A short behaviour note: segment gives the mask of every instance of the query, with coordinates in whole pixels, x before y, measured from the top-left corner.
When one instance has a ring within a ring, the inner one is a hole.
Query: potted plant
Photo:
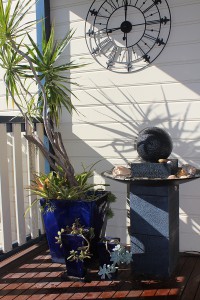
[[[31,187],[31,191],[39,197],[34,201],[37,202],[40,198],[40,205],[42,212],[47,238],[52,259],[53,262],[61,263],[65,262],[63,248],[60,248],[58,244],[55,243],[55,237],[58,231],[67,226],[71,227],[75,219],[79,219],[81,223],[86,227],[94,227],[94,237],[91,243],[91,250],[94,255],[97,249],[97,244],[101,237],[105,232],[105,226],[107,219],[112,216],[112,212],[109,206],[111,202],[115,201],[115,196],[110,192],[98,189],[94,190],[94,184],[87,183],[88,179],[92,176],[92,169],[75,175],[79,183],[80,181],[80,186],[85,192],[83,196],[78,197],[78,191],[76,191],[74,187],[70,187],[66,179],[61,176],[57,173],[53,171],[47,174],[35,175],[35,180],[33,180]]]
[[[87,228],[80,223],[79,219],[76,219],[72,226],[66,226],[66,228],[62,228],[58,233],[58,236],[55,237],[59,245],[63,248],[64,252],[66,267],[66,272],[62,276],[63,278],[68,279],[75,277],[79,279],[83,279],[86,275],[86,266],[85,261],[91,258],[92,255],[90,251],[90,243],[94,236],[94,229],[91,227]]]
[[[81,174],[76,174],[71,163],[63,142],[60,132],[56,130],[59,126],[60,116],[64,107],[70,113],[76,110],[71,100],[71,95],[70,84],[77,84],[72,82],[68,74],[70,70],[84,66],[71,61],[62,63],[60,57],[63,52],[69,43],[73,35],[73,31],[69,31],[64,38],[57,42],[54,38],[54,26],[52,25],[49,38],[46,37],[44,25],[43,27],[42,44],[42,49],[36,44],[30,34],[31,28],[40,20],[24,22],[25,17],[35,3],[35,1],[9,0],[5,3],[0,0],[0,65],[4,72],[4,82],[6,86],[6,101],[11,101],[18,109],[20,114],[24,119],[26,129],[25,138],[34,145],[41,151],[51,167],[51,172],[48,174],[37,174],[31,188],[32,192],[43,198],[41,202],[43,209],[43,218],[48,220],[46,230],[53,231],[51,226],[54,222],[56,232],[67,225],[72,226],[71,219],[67,221],[68,217],[64,217],[64,223],[59,223],[61,218],[55,207],[57,201],[73,202],[72,206],[75,212],[73,215],[82,221],[81,208],[84,202],[87,207],[86,215],[90,214],[88,221],[83,225],[93,227],[95,211],[99,211],[96,198],[96,195],[98,200],[100,194],[105,196],[106,192],[101,191],[94,192],[90,190],[95,187],[87,182],[93,172],[84,170]],[[35,130],[35,121],[42,122],[51,147],[53,151],[49,151],[43,141],[40,139]],[[58,220],[52,222],[50,215],[53,210],[55,214],[55,219],[58,214]],[[102,216],[98,222],[102,224]]]
[[[102,268],[104,264],[109,265],[113,264],[112,263],[110,259],[111,259],[110,255],[113,250],[120,242],[120,238],[112,237],[106,237],[108,236],[101,238],[99,242],[98,243],[98,250],[99,264]]]
[[[105,279],[106,277],[109,279],[113,278],[121,264],[130,264],[132,261],[132,252],[131,252],[124,247],[124,246],[119,243],[110,251],[109,252],[110,256],[109,261],[109,263],[104,262],[103,266],[101,265],[98,273],[101,277],[101,279]]]

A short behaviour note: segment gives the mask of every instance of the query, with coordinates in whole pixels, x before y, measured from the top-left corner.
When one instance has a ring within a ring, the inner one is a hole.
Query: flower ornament
[[[110,260],[112,263],[113,264],[109,265],[104,264],[102,268],[101,266],[100,269],[98,273],[101,277],[101,279],[105,279],[106,275],[110,280],[112,276],[111,274],[116,272],[117,269],[120,264],[128,264],[133,261],[132,256],[132,252],[130,252],[123,246],[119,244],[115,246],[110,254]]]
[[[112,253],[110,254],[111,260],[113,263],[113,265],[119,265],[120,263],[124,264],[123,263],[129,264],[132,260],[132,253],[125,249],[125,247],[120,245],[121,244],[115,246],[117,247],[114,248]]]
[[[100,274],[101,278],[101,279],[105,279],[107,275],[108,279],[111,279],[112,275],[110,274],[115,273],[116,269],[113,265],[108,265],[104,264],[102,268],[101,266],[100,269],[98,273],[99,276]]]

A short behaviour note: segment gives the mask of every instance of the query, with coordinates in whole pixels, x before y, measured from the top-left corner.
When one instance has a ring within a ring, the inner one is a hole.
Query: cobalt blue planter
[[[70,252],[71,250],[78,251],[79,254],[80,252],[79,247],[81,247],[85,245],[86,244],[85,241],[82,236],[72,234],[62,233],[61,236],[62,242],[62,246],[64,253],[65,260],[67,272],[66,273],[67,276],[72,277],[80,278],[84,278],[86,274],[86,268],[84,262],[85,261],[72,261],[66,259],[70,256]]]
[[[98,243],[98,248],[99,264],[102,268],[104,264],[109,265],[113,264],[112,263],[112,261],[110,259],[110,254],[113,250],[120,242],[120,238],[106,237],[99,242]],[[111,279],[115,279],[117,276],[118,272],[117,268],[114,274],[113,272],[111,275]]]
[[[99,240],[103,224],[104,224],[105,214],[107,207],[107,197],[110,192],[102,191],[96,191],[96,199],[91,201],[77,200],[50,200],[48,201],[50,205],[51,209],[46,205],[47,201],[41,198],[40,203],[43,208],[42,216],[43,216],[44,223],[47,239],[49,246],[51,256],[53,262],[60,263],[65,263],[64,254],[62,249],[58,243],[57,245],[55,237],[59,234],[57,234],[63,227],[70,226],[74,223],[75,219],[79,218],[81,225],[84,225],[86,227],[93,227],[94,229],[95,237],[92,241],[92,249],[96,250],[96,246]]]
[[[112,263],[110,260],[110,253],[115,247],[115,246],[119,244],[120,240],[120,238],[107,237],[98,242],[98,246],[99,264],[102,268],[104,264],[109,265],[113,264]]]

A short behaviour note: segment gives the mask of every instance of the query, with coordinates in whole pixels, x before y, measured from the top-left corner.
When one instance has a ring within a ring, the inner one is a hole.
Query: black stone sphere
[[[137,147],[137,151],[139,155],[144,161],[151,162],[158,162],[159,159],[164,159],[168,158],[171,153],[173,148],[173,144],[171,138],[167,132],[162,129],[155,127],[148,127],[141,131],[138,136],[136,145]]]

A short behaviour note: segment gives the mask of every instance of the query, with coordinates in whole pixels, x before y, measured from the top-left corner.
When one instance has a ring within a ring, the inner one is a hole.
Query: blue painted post
[[[179,252],[179,185],[161,186],[152,186],[138,185],[130,182],[130,213],[131,227],[130,231],[131,241],[131,249],[133,253],[133,270],[134,274],[139,275],[158,277],[167,277],[171,275],[176,265]]]
[[[43,19],[47,17],[47,16],[46,15],[45,4],[49,1],[42,0],[40,0],[36,2],[36,20],[38,21]],[[41,52],[42,48],[42,22],[37,22],[36,26],[37,32],[37,44]],[[49,173],[50,171],[50,166],[47,160],[45,158],[45,173]],[[44,135],[44,143],[47,149],[49,150],[49,141],[47,137],[47,136]],[[48,28],[46,28],[46,22],[45,24],[45,28],[48,32]],[[49,16],[48,16],[49,19],[51,17]],[[44,85],[44,80],[43,83]]]

